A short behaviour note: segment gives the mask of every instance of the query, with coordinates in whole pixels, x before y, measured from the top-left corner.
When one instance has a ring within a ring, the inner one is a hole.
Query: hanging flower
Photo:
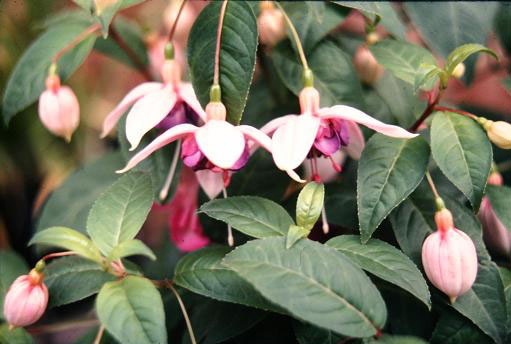
[[[267,134],[273,133],[272,142],[272,152],[275,163],[279,169],[286,171],[295,181],[304,182],[294,171],[306,158],[325,157],[331,159],[332,155],[342,148],[353,158],[358,160],[366,143],[357,123],[362,124],[372,129],[388,136],[400,138],[412,138],[418,135],[409,132],[400,127],[383,123],[371,117],[358,109],[344,105],[338,105],[326,108],[319,108],[320,100],[319,92],[313,87],[304,87],[299,96],[301,111],[301,115],[288,115],[272,120],[260,130]]]
[[[143,136],[155,126],[165,130],[184,123],[197,123],[205,118],[205,114],[196,97],[191,83],[181,82],[181,71],[177,62],[172,59],[166,59],[163,65],[161,74],[164,82],[146,82],[132,89],[110,114],[104,119],[102,137],[106,136],[113,128],[127,109],[132,106],[126,118],[126,136],[131,145],[130,150],[135,150]]]

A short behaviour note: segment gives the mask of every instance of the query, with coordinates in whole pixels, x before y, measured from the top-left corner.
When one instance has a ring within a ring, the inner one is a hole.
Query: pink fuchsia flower
[[[40,95],[38,109],[40,119],[44,126],[51,132],[56,135],[64,138],[67,142],[71,142],[71,136],[78,126],[80,117],[79,103],[74,93],[70,87],[66,86],[61,86],[59,75],[52,74],[46,80],[46,90]]]
[[[265,134],[253,127],[246,125],[235,126],[225,121],[226,115],[226,110],[222,103],[209,103],[206,109],[207,121],[203,126],[199,127],[186,123],[175,126],[167,130],[134,156],[123,169],[117,172],[122,173],[129,170],[160,148],[178,139],[183,139],[181,156],[185,165],[191,168],[195,171],[207,169],[216,172],[236,171],[243,167],[247,162],[251,145],[256,144],[261,146],[271,152],[271,139]]]
[[[437,231],[429,235],[423,243],[422,252],[422,262],[427,276],[433,285],[450,297],[451,303],[455,302],[456,298],[470,289],[476,279],[478,266],[477,255],[475,247],[471,239],[465,233],[454,227],[452,215],[449,210],[444,208],[435,214],[435,219],[437,226]]]
[[[397,126],[386,124],[377,120],[357,109],[346,105],[338,105],[326,108],[319,108],[320,100],[319,92],[313,87],[304,87],[299,96],[302,115],[288,115],[272,120],[260,129],[267,134],[273,133],[272,142],[272,152],[275,163],[279,169],[286,171],[295,181],[304,182],[294,171],[307,157],[312,158],[324,156],[330,159],[334,153],[341,149],[345,150],[352,158],[359,159],[366,143],[357,123],[362,124],[372,129],[388,136],[400,138],[412,138],[418,135]]]
[[[48,301],[48,290],[46,286],[43,282],[44,275],[34,269],[27,275],[23,275],[17,278],[12,284],[7,292],[4,302],[4,316],[8,324],[12,327],[23,327],[35,323],[44,313],[46,309]]]
[[[194,93],[191,83],[181,83],[181,73],[180,68],[176,61],[168,59],[164,63],[162,69],[162,76],[163,82],[147,82],[140,85],[131,90],[112,112],[105,119],[101,136],[105,137],[113,128],[127,109],[132,106],[126,118],[126,136],[131,145],[130,150],[135,150],[143,136],[154,127],[159,127],[163,129],[168,129],[182,123],[197,123],[200,119],[205,120],[205,114]]]
[[[497,252],[506,256],[511,255],[511,235],[509,231],[497,216],[488,198],[485,196],[483,198],[478,216],[482,225],[483,231],[483,238],[486,244]],[[501,174],[498,172],[492,172],[488,179],[488,184],[493,185],[503,185],[503,180]]]
[[[186,167],[181,170],[180,181],[178,188],[170,205],[170,211],[169,222],[171,239],[181,251],[188,252],[196,250],[209,245],[209,239],[205,236],[197,214],[198,202],[198,191],[199,185],[195,176],[192,170]]]

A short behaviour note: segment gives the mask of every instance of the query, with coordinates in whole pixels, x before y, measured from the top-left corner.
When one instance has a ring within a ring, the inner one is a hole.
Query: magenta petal
[[[134,167],[139,163],[146,158],[155,151],[160,148],[176,140],[181,138],[186,135],[194,133],[198,128],[190,124],[182,124],[174,127],[166,131],[155,139],[147,146],[130,159],[127,165],[121,170],[115,171],[118,173],[123,173],[129,170]]]
[[[103,123],[103,128],[101,136],[102,138],[106,136],[115,126],[122,115],[132,104],[145,95],[152,92],[159,90],[163,88],[163,84],[159,82],[146,82],[148,83],[143,83],[131,90],[114,109],[108,114]]]
[[[148,94],[137,101],[131,109],[127,116],[126,123],[126,136],[131,145],[130,150],[134,150],[138,145],[145,134],[159,123],[169,114],[176,103],[177,98],[175,93],[170,90],[170,88],[165,88]]]
[[[324,119],[338,118],[359,123],[385,135],[398,138],[412,138],[418,136],[418,134],[413,134],[398,126],[386,124],[374,118],[355,108],[344,105],[338,105],[328,108],[319,109],[319,116]]]

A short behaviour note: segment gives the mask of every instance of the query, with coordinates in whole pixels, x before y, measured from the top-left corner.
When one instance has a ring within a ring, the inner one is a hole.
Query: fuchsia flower
[[[388,136],[400,138],[412,138],[417,136],[397,126],[385,124],[373,118],[361,111],[349,106],[339,105],[327,108],[319,108],[320,100],[319,92],[314,87],[304,87],[299,96],[302,115],[288,115],[273,120],[266,124],[261,130],[267,134],[273,133],[272,142],[272,152],[275,163],[279,169],[286,171],[295,181],[304,182],[294,171],[307,157],[311,158],[324,156],[329,158],[340,149],[344,149],[353,159],[359,159],[365,145],[364,138],[357,124],[359,123]]]
[[[199,185],[195,176],[191,169],[184,167],[181,171],[180,182],[174,197],[170,205],[170,209],[171,213],[169,217],[170,232],[172,240],[181,251],[190,252],[209,245],[209,239],[205,236],[197,214],[198,202],[198,191]]]
[[[433,285],[450,297],[451,303],[455,302],[456,298],[470,289],[476,278],[478,266],[477,255],[475,247],[471,239],[465,233],[454,227],[452,215],[450,211],[444,208],[435,214],[435,219],[437,226],[437,231],[427,237],[423,244],[422,251],[422,262],[427,276]]]
[[[12,284],[7,292],[4,302],[4,316],[8,324],[12,327],[23,327],[35,323],[42,316],[46,309],[48,301],[48,290],[46,286],[43,282],[44,275],[34,269],[27,275],[23,275],[17,278]]]
[[[249,159],[251,145],[255,143],[271,152],[271,139],[266,135],[255,128],[247,125],[234,126],[226,121],[226,108],[221,102],[211,102],[206,109],[206,123],[201,128],[187,123],[177,125],[167,130],[134,156],[123,169],[117,172],[122,173],[131,169],[158,149],[178,139],[183,139],[181,157],[185,165],[196,171],[206,169],[215,172],[225,172],[240,170]]]
[[[40,95],[38,109],[40,119],[44,126],[51,132],[56,135],[64,138],[69,142],[73,133],[79,125],[80,116],[79,103],[74,93],[70,87],[66,86],[61,86],[59,75],[50,75],[46,80],[46,90]]]
[[[111,113],[105,119],[101,136],[105,137],[113,128],[127,109],[132,106],[126,118],[126,136],[131,145],[130,150],[135,150],[143,136],[154,127],[159,127],[163,129],[168,129],[182,123],[197,123],[200,119],[205,121],[205,114],[196,97],[191,84],[182,82],[180,68],[176,61],[167,59],[163,65],[161,74],[164,82],[146,82],[132,89]]]
[[[501,254],[508,256],[511,254],[511,236],[510,232],[497,216],[488,198],[485,196],[482,201],[478,216],[483,228],[483,236],[484,240],[488,246]],[[503,180],[501,174],[497,172],[492,172],[488,179],[488,184],[493,185],[503,185]]]

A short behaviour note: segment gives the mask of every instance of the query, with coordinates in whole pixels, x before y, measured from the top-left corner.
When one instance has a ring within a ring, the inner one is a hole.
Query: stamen
[[[328,234],[329,232],[329,226],[326,213],[325,207],[323,205],[321,216],[322,214],[322,227],[324,234]]]
[[[234,240],[232,232],[232,229],[231,225],[228,224],[227,228],[228,238],[227,236],[227,241],[229,246],[233,246],[234,244]],[[225,186],[222,190],[223,196],[224,198],[228,198],[227,193]],[[225,177],[224,178],[225,180]]]
[[[231,176],[228,170],[223,170],[223,174],[224,190],[229,186],[231,180]],[[226,196],[224,195],[224,197],[228,197]]]
[[[173,159],[170,166],[168,174],[163,187],[160,192],[159,197],[161,201],[165,200],[168,194],[169,189],[174,176],[177,165],[178,159],[180,154],[181,140],[177,140],[177,145],[174,154]]]
[[[342,171],[342,167],[338,164],[335,161],[332,156],[328,156],[329,159],[331,163],[333,168],[339,173]]]

